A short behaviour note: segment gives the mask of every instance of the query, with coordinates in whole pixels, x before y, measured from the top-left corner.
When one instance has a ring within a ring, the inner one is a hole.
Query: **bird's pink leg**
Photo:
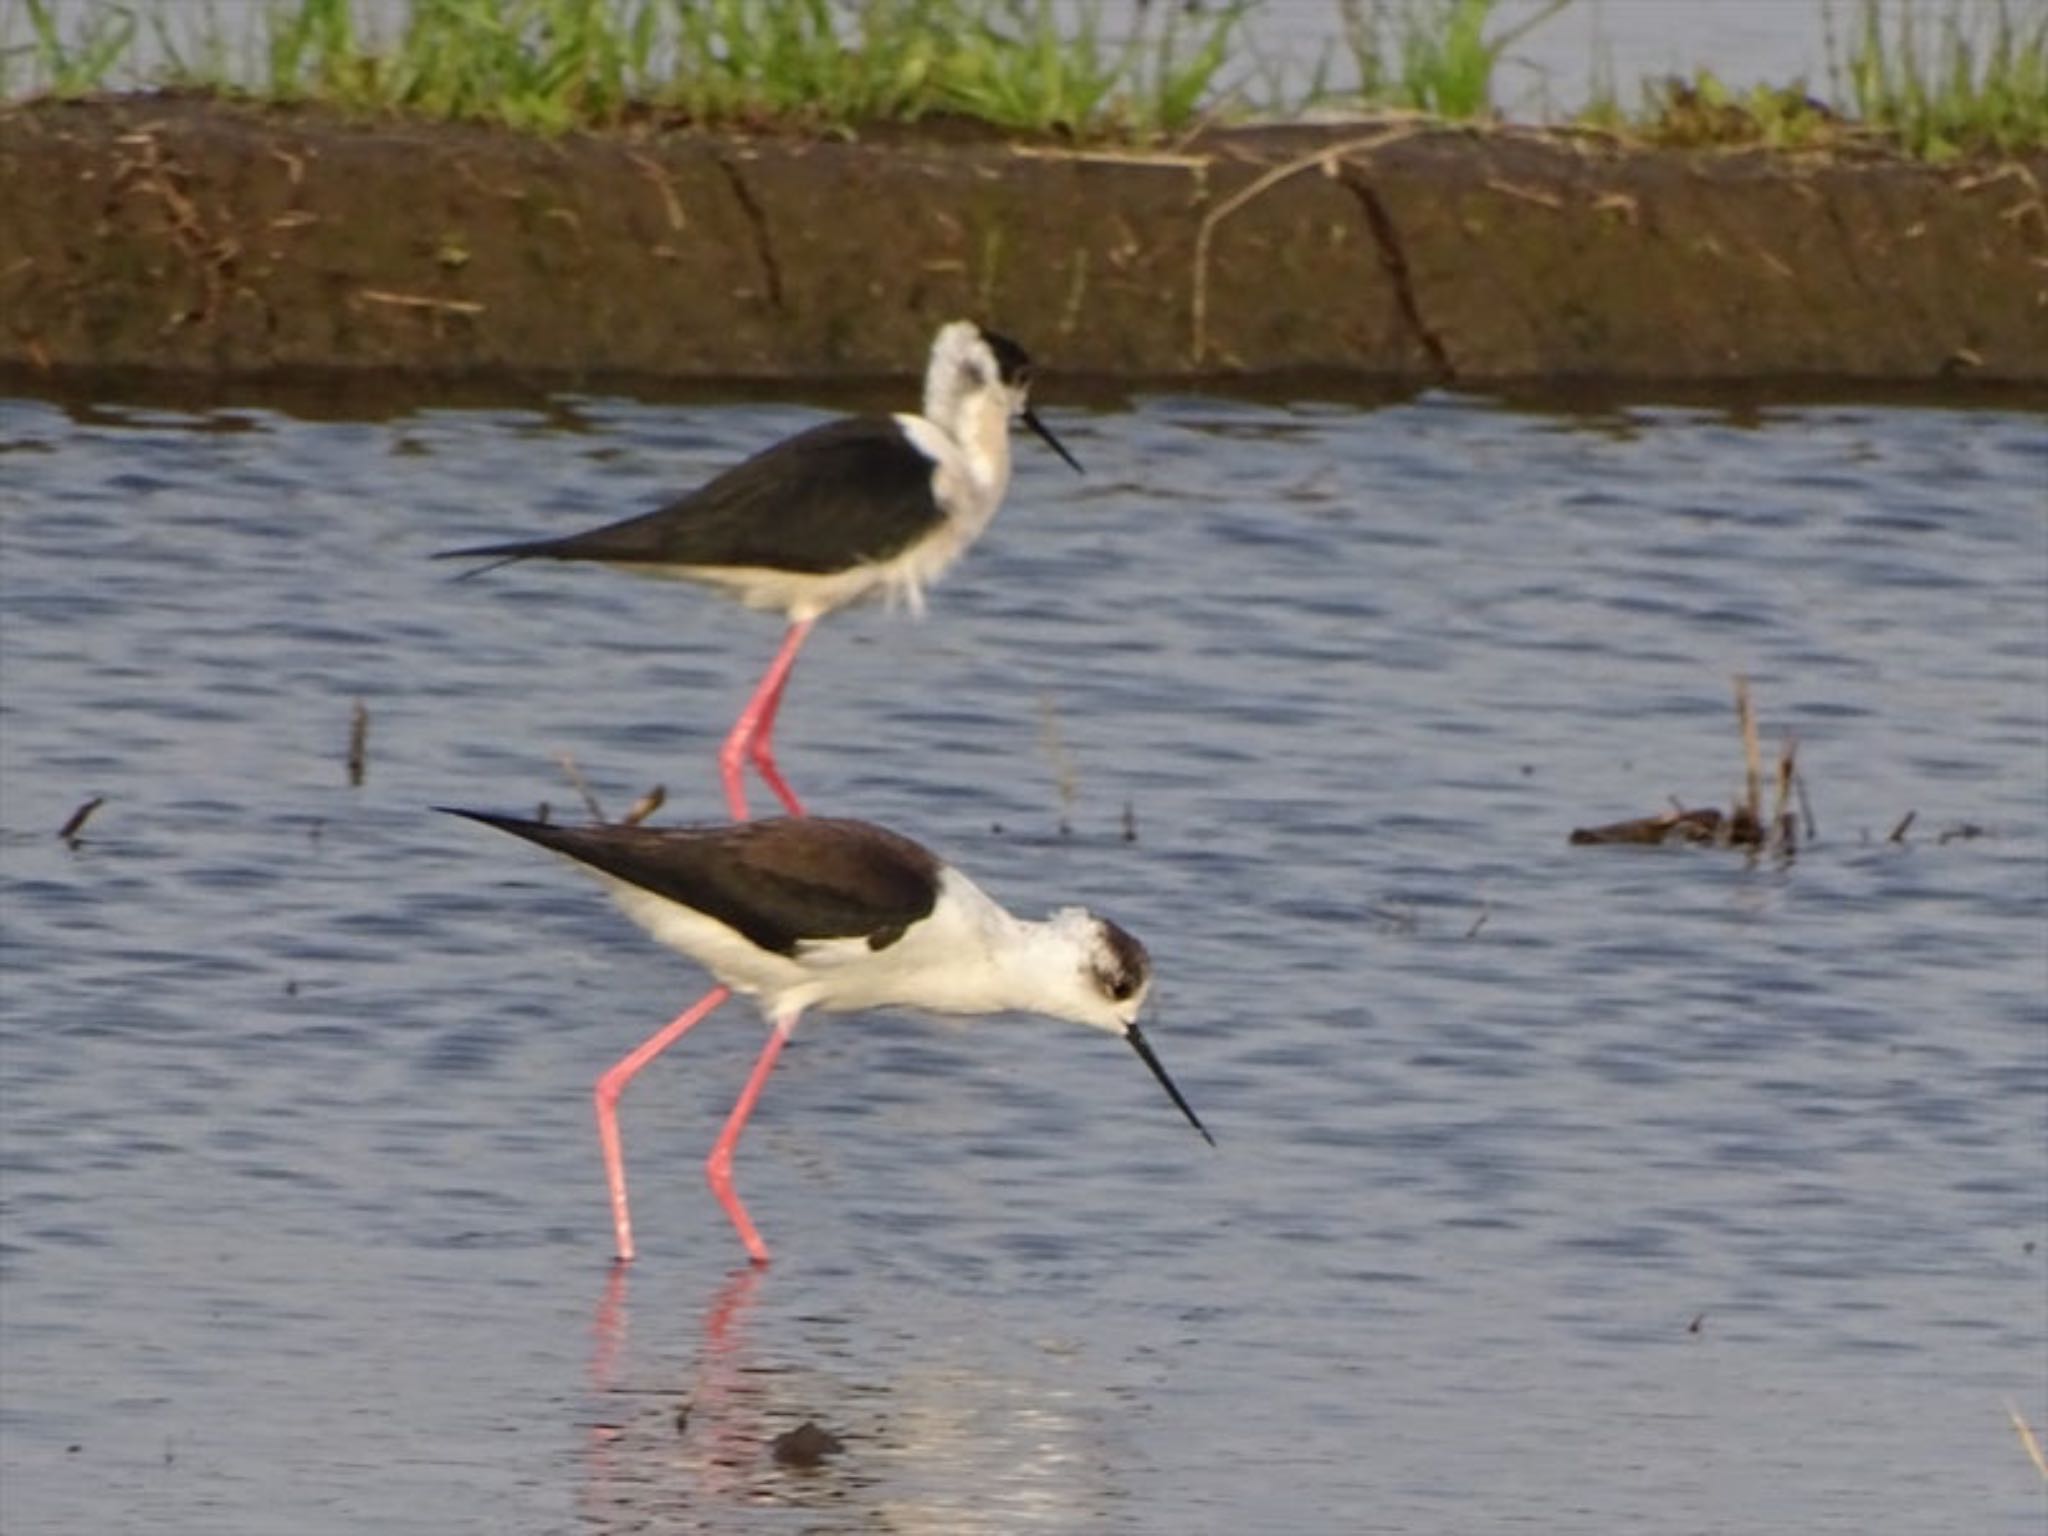
[[[793,1014],[776,1021],[769,1038],[705,1165],[709,1184],[734,1225],[755,1264],[767,1265],[770,1252],[759,1236],[731,1183],[731,1162],[733,1150],[763,1086],[795,1024],[797,1016]]]
[[[598,1079],[593,1095],[615,1229],[618,1260],[629,1262],[635,1257],[616,1108],[617,1102],[628,1082],[657,1055],[713,1011],[730,995],[728,987],[718,986],[620,1060]]]
[[[805,813],[777,769],[772,754],[772,731],[781,698],[799,651],[814,622],[808,619],[792,623],[778,652],[721,747],[718,760],[730,814],[736,822],[749,819],[742,780],[744,762],[751,756],[765,781],[793,816]]]
[[[763,780],[792,816],[804,816],[805,810],[780,773],[772,753],[772,735],[782,700],[796,657],[814,622],[807,619],[793,624],[771,670],[772,688],[749,748],[749,754]]]

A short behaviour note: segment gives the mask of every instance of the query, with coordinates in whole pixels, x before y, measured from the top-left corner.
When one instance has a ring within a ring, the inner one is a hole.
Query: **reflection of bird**
[[[791,623],[782,646],[723,743],[718,760],[731,816],[746,819],[742,764],[750,756],[767,785],[793,815],[804,812],[773,761],[772,732],[787,677],[816,617],[878,594],[921,610],[924,585],[940,576],[986,528],[1003,501],[1010,475],[1009,421],[1017,416],[1078,471],[1079,465],[1029,408],[1030,359],[1015,343],[964,320],[941,327],[931,348],[921,414],[853,417],[825,423],[775,445],[668,505],[623,521],[554,539],[498,544],[445,552],[440,558],[484,558],[501,563],[532,558],[600,562],[722,587],[748,607],[783,612]]]
[[[756,997],[774,1027],[707,1161],[709,1182],[757,1264],[769,1255],[730,1182],[732,1149],[783,1046],[805,1010],[846,1011],[895,1006],[963,1015],[1016,1009],[1071,1020],[1125,1037],[1198,1132],[1210,1136],[1155,1055],[1136,1022],[1152,981],[1144,946],[1117,924],[1072,907],[1039,922],[1016,919],[961,874],[915,842],[868,822],[833,819],[776,819],[712,827],[655,829],[617,824],[565,827],[464,810],[452,812],[525,838],[588,867],[603,879],[622,909],[657,938],[711,970],[720,985],[602,1075],[594,1092],[620,1259],[634,1254],[616,1115],[616,1099],[639,1069],[736,991]]]

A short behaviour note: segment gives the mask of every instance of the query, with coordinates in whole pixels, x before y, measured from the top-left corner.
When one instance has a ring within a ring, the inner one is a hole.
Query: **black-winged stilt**
[[[711,827],[658,829],[623,825],[558,826],[476,811],[448,809],[559,853],[599,875],[623,910],[660,941],[696,960],[717,979],[713,990],[603,1073],[594,1094],[620,1260],[634,1255],[615,1104],[634,1074],[735,992],[753,996],[772,1025],[770,1035],[706,1162],[708,1180],[756,1264],[769,1256],[730,1180],[732,1151],[778,1055],[804,1012],[903,1007],[944,1013],[1035,1012],[1088,1025],[1125,1037],[1185,1116],[1213,1146],[1213,1138],[1160,1063],[1136,1021],[1152,984],[1149,957],[1141,944],[1117,924],[1076,907],[1039,921],[1016,919],[962,874],[910,839],[868,822],[827,818],[773,819]]]
[[[922,612],[924,591],[981,535],[999,508],[1010,478],[1009,421],[1018,417],[1078,472],[1080,466],[1028,406],[1031,360],[1016,343],[964,320],[942,326],[934,339],[924,383],[923,414],[851,417],[824,423],[777,444],[672,503],[620,522],[560,538],[449,550],[436,558],[482,558],[502,563],[533,558],[598,562],[720,587],[751,608],[782,612],[790,623],[784,642],[723,743],[718,759],[730,815],[738,822],[748,817],[741,773],[748,758],[791,815],[804,813],[772,757],[772,732],[782,695],[798,652],[818,616],[877,595]]]

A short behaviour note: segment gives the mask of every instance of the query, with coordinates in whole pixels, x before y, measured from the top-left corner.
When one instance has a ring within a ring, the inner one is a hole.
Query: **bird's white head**
[[[925,381],[923,415],[967,448],[981,447],[983,438],[1006,436],[1009,421],[1019,419],[1078,473],[1081,467],[1031,409],[1028,397],[1035,367],[1024,349],[1008,338],[964,320],[943,325],[934,340]]]
[[[1046,1012],[1122,1036],[1133,1027],[1149,993],[1152,976],[1150,959],[1142,943],[1118,924],[1079,908],[1067,908],[1053,914],[1045,926],[1057,943],[1064,962],[1051,968],[1042,1005]]]
[[[1148,952],[1134,936],[1117,924],[1076,907],[1055,912],[1044,926],[1071,961],[1039,1004],[1045,1011],[1123,1036],[1188,1120],[1213,1147],[1214,1138],[1164,1068],[1137,1022],[1152,987],[1152,969]]]

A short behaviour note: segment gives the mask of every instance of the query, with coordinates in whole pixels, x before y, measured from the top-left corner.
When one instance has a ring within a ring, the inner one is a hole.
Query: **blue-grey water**
[[[1805,404],[1539,412],[1438,395],[1378,408],[1155,396],[1084,411],[1051,381],[1040,405],[1090,471],[1078,479],[1027,440],[1010,504],[918,622],[872,610],[827,619],[797,671],[779,739],[784,768],[817,809],[878,819],[926,839],[1020,911],[1086,900],[1144,937],[1163,977],[1153,1043],[1221,1141],[1211,1153],[1114,1039],[1037,1019],[831,1018],[800,1028],[740,1148],[738,1180],[778,1262],[751,1274],[699,1171],[763,1030],[733,1003],[638,1079],[623,1111],[642,1261],[616,1276],[587,1094],[595,1074],[702,989],[569,868],[430,805],[576,811],[564,751],[614,814],[659,781],[672,819],[720,814],[711,754],[779,631],[696,590],[593,570],[516,568],[457,584],[437,548],[577,528],[640,508],[845,402],[662,404],[599,396],[322,419],[270,408],[0,400],[0,1200],[0,1522],[9,1533],[700,1532],[2039,1532],[2048,1499],[2007,1415],[2048,1426],[2048,428],[2028,410]],[[1733,673],[1753,678],[1768,750],[1795,732],[1820,838],[1795,859],[1567,846],[1572,826],[1732,799],[1743,768],[1729,697]],[[769,1441],[809,1418],[846,1446],[816,1470],[778,1466]],[[354,700],[368,709],[367,782],[350,788],[343,762]],[[90,795],[106,797],[72,847],[55,830]]]

